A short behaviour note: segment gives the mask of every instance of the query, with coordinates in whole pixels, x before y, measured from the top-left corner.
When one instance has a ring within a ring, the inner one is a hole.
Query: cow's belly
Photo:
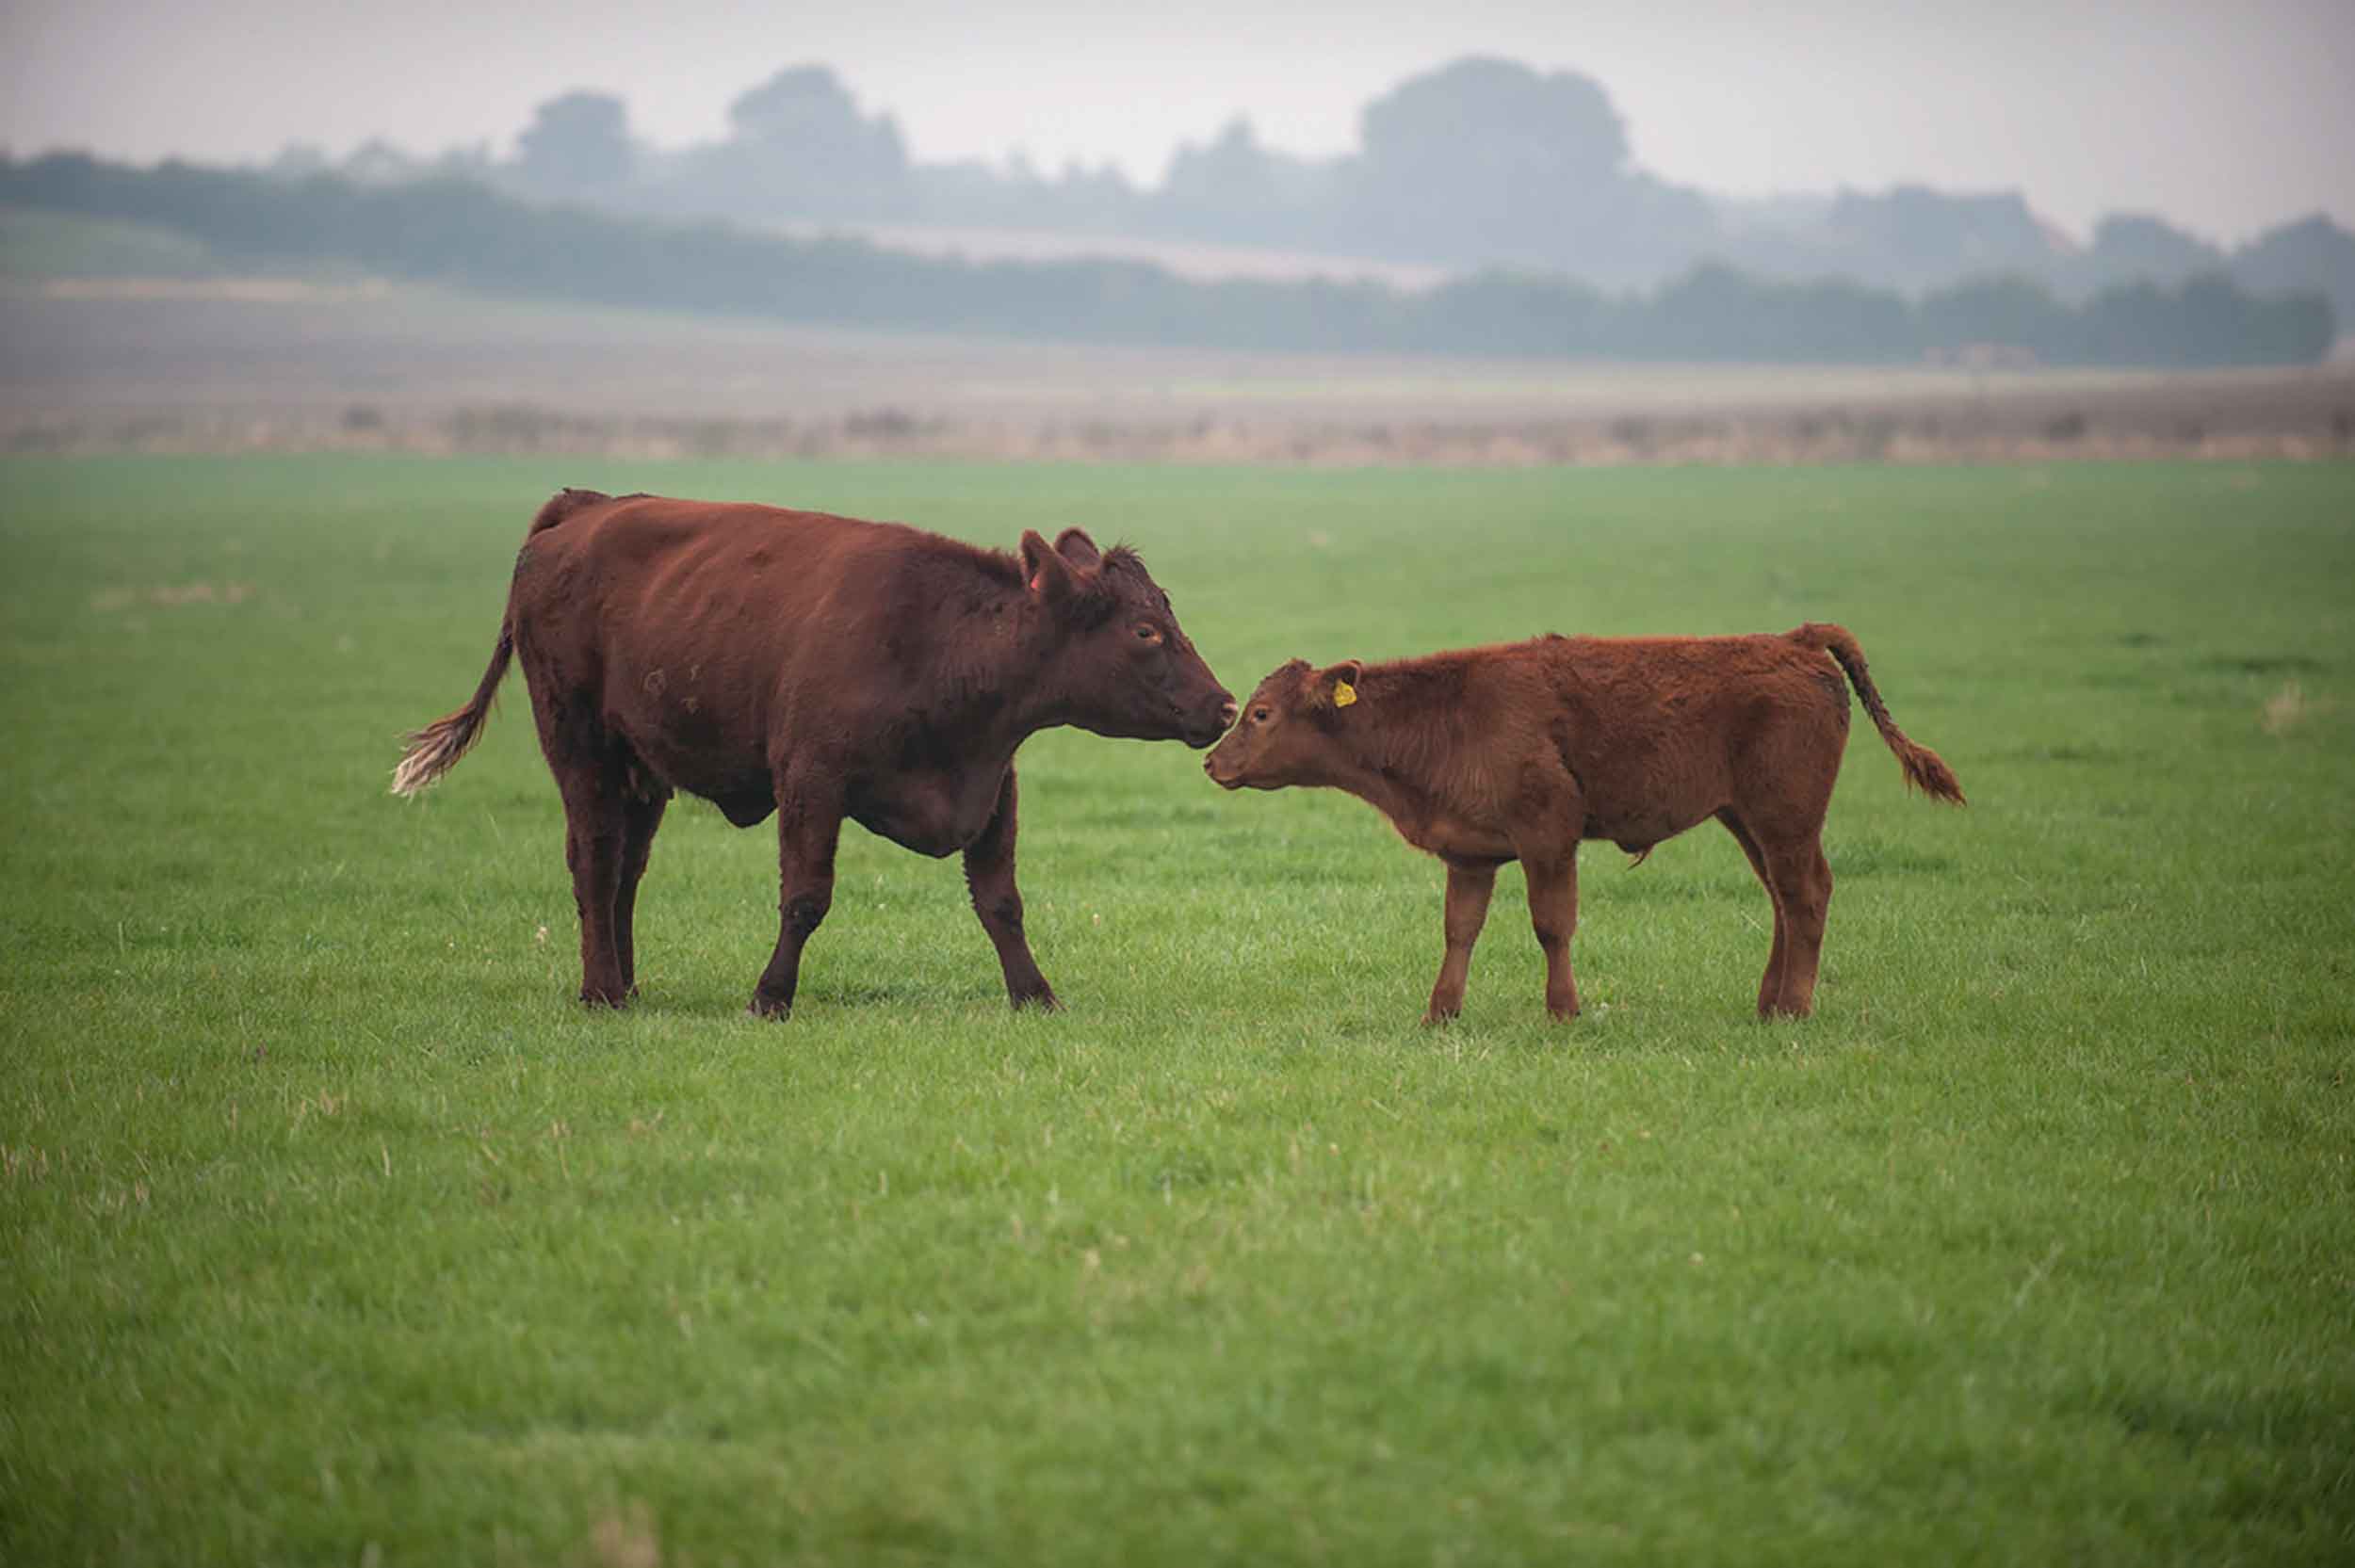
[[[978,768],[963,773],[949,774],[923,772],[896,775],[886,781],[868,781],[853,789],[847,803],[849,816],[870,832],[920,854],[942,858],[968,847],[984,832],[995,813],[1005,769]]]
[[[658,731],[650,736],[642,731],[625,735],[637,766],[667,786],[712,801],[735,826],[748,827],[758,823],[775,809],[774,785],[758,750],[682,745]]]

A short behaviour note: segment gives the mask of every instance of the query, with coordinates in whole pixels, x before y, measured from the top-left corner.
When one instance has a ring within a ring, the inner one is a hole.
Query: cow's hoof
[[[1439,1008],[1435,1006],[1427,1010],[1421,1022],[1424,1027],[1437,1027],[1449,1025],[1460,1015],[1460,1008]]]
[[[622,991],[604,992],[584,988],[579,994],[579,999],[583,1005],[592,1009],[608,1009],[620,1011],[627,1006],[628,994]]]
[[[1051,989],[1042,986],[1039,990],[1011,994],[1011,1005],[1016,1011],[1031,1009],[1049,1013],[1063,1010],[1063,1005]]]
[[[747,1013],[752,1017],[770,1020],[782,1021],[790,1017],[791,1004],[789,999],[781,1000],[755,995],[747,1006]]]

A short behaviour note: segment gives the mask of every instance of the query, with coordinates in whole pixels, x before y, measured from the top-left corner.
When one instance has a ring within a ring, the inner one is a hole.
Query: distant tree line
[[[1899,363],[1990,350],[2054,364],[2192,366],[2315,362],[2335,336],[2332,308],[2318,293],[2258,298],[2219,274],[2108,288],[2074,303],[2024,278],[1973,279],[1914,298],[1848,281],[1784,282],[1706,263],[1650,292],[1610,293],[1564,277],[1490,269],[1417,293],[1363,281],[1187,281],[1154,264],[1101,260],[977,263],[893,252],[855,239],[792,239],[713,221],[672,222],[523,201],[472,179],[448,176],[375,186],[323,172],[295,179],[169,162],[144,170],[72,154],[0,161],[0,203],[147,222],[192,236],[236,263],[344,262],[392,277],[508,295],[879,327],[1159,345],[1736,362]]]
[[[891,114],[865,112],[829,67],[801,64],[776,73],[733,100],[721,138],[669,150],[635,137],[625,100],[612,92],[576,90],[541,104],[509,158],[481,146],[418,160],[374,142],[332,167],[368,183],[463,174],[537,200],[577,202],[647,216],[731,218],[750,225],[885,222],[1209,241],[1462,267],[1494,266],[1568,274],[1607,287],[1653,286],[1709,260],[1785,281],[1834,275],[1914,293],[1999,272],[2031,278],[2073,301],[2120,283],[2174,283],[2217,271],[2257,290],[2321,289],[2343,320],[2355,321],[2355,236],[2319,215],[2282,225],[2230,252],[2148,214],[2111,214],[2080,247],[2039,219],[2018,192],[1949,193],[1920,186],[1760,200],[1725,199],[1635,169],[1623,121],[1601,85],[1575,72],[1542,73],[1514,60],[1470,57],[1411,76],[1363,105],[1357,149],[1331,158],[1299,158],[1266,146],[1240,117],[1206,142],[1178,148],[1157,186],[1134,185],[1113,166],[1040,170],[1026,158],[928,164],[913,158]],[[273,167],[297,176],[330,169],[324,154],[296,148]]]

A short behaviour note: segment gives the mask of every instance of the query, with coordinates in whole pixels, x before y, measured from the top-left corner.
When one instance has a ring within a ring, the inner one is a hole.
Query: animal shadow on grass
[[[2112,1379],[2063,1398],[2064,1408],[2114,1425],[2133,1437],[2160,1443],[2212,1463],[2238,1449],[2246,1456],[2266,1455],[2268,1463],[2232,1467],[2215,1495],[2217,1511],[2231,1518],[2335,1519],[2341,1530],[2355,1527],[2355,1498],[2347,1488],[2343,1458],[2355,1435],[2355,1422],[2313,1399],[2256,1392],[2230,1400],[2187,1398],[2165,1390],[2123,1386]],[[2322,1458],[2320,1463],[2302,1465],[2288,1462],[2285,1455],[2301,1451]]]
[[[2260,655],[2212,655],[2199,661],[2198,669],[2233,674],[2263,676],[2269,675],[2314,675],[2328,672],[2330,666],[2324,661],[2308,655],[2288,654]]]

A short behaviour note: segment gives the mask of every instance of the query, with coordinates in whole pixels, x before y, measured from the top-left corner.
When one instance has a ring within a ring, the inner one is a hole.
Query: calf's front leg
[[[1452,862],[1448,863],[1444,922],[1446,950],[1423,1021],[1427,1025],[1439,1024],[1459,1015],[1465,995],[1471,952],[1484,925],[1492,896],[1496,865]]]
[[[1012,1006],[1017,1009],[1035,1004],[1045,1010],[1056,1010],[1061,1003],[1039,970],[1026,940],[1023,902],[1015,881],[1015,848],[1017,822],[1017,792],[1015,770],[1007,768],[993,815],[979,837],[964,850],[964,866],[973,907],[998,955]]]

